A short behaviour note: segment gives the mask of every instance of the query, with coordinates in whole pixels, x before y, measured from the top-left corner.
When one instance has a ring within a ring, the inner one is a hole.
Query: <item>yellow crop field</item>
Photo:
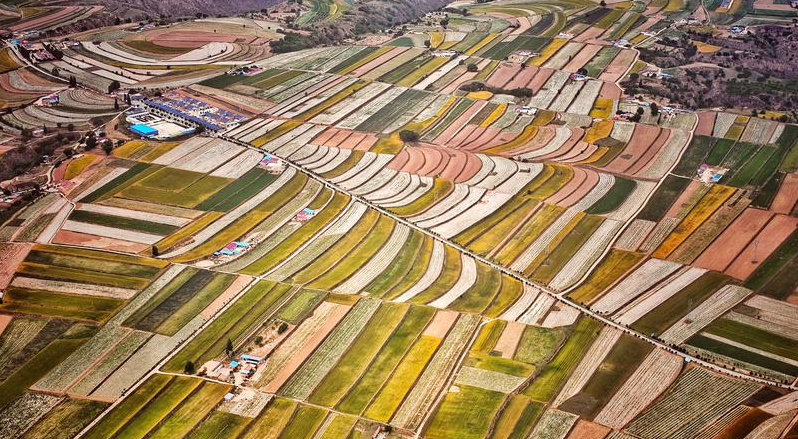
[[[714,185],[699,202],[677,226],[674,230],[668,237],[652,255],[653,257],[663,259],[667,258],[676,248],[724,203],[736,190],[735,188],[722,185]]]

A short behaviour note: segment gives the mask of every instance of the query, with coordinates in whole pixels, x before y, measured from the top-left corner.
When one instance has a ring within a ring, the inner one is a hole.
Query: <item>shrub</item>
[[[418,141],[419,137],[419,136],[416,132],[409,130],[401,130],[399,134],[400,139],[404,142],[414,142]]]

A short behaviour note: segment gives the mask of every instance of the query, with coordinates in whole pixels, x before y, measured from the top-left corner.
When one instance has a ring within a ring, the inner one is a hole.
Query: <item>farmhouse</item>
[[[204,129],[212,132],[216,132],[235,127],[246,118],[243,115],[218,107],[189,95],[174,91],[164,95],[143,100],[142,104],[153,114],[178,123]]]

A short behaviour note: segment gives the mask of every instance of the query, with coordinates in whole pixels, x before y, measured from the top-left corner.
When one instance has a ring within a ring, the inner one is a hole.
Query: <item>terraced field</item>
[[[798,258],[798,127],[729,111],[694,111],[642,105],[626,97],[619,83],[641,68],[638,57],[657,31],[680,33],[671,23],[690,14],[687,4],[624,2],[598,6],[585,0],[531,2],[498,0],[427,14],[394,34],[272,55],[272,11],[259,18],[208,18],[140,29],[103,29],[76,36],[58,59],[19,69],[13,48],[0,55],[0,100],[12,108],[1,119],[11,129],[85,129],[97,125],[119,143],[106,154],[89,152],[53,169],[54,191],[19,206],[0,226],[0,437],[241,438],[321,439],[392,438],[789,438],[794,432],[798,351]],[[128,105],[116,98],[134,87],[148,95],[158,88],[176,88],[247,116],[226,128],[169,141],[133,138],[121,122],[105,123]],[[57,26],[92,12],[82,7],[0,7],[0,21],[20,30]],[[287,19],[302,30],[350,19],[371,5],[316,0],[294,5]],[[50,75],[54,68],[85,86],[68,88]],[[58,97],[58,105],[26,105],[50,94]],[[119,81],[119,95],[105,93],[112,81]]]

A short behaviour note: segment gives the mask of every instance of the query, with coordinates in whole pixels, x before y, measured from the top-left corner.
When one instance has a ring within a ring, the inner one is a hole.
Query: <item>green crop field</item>
[[[577,323],[574,331],[562,347],[553,358],[551,362],[547,364],[523,394],[537,401],[550,401],[555,395],[586,352],[592,341],[598,334],[601,327],[600,323],[583,316]]]
[[[195,364],[200,364],[215,357],[223,352],[228,339],[235,342],[254,325],[259,324],[270,313],[275,311],[279,303],[291,289],[290,285],[264,281],[260,281],[231,306],[174,356],[164,367],[164,371],[177,372],[182,372],[187,361],[191,361]]]
[[[505,397],[502,393],[469,386],[460,385],[458,392],[448,392],[434,416],[425,434],[426,437],[443,439],[454,438],[470,438],[477,439],[485,437],[490,428],[490,421],[498,412]]]

